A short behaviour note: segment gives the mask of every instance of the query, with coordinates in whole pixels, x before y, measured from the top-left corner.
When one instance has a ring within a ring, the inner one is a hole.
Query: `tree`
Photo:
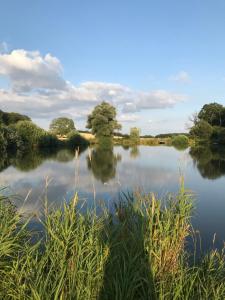
[[[12,112],[13,113],[2,112],[4,111],[0,110],[0,123],[2,123],[7,126],[11,124],[14,124],[20,121],[31,121],[31,120],[28,116],[22,115],[21,114]]]
[[[140,129],[136,127],[132,127],[131,129],[130,127],[130,139],[133,141],[138,142],[140,138]]]
[[[213,132],[213,128],[209,123],[204,120],[200,120],[192,127],[190,131],[190,135],[196,137],[200,139],[204,139],[207,140],[211,138]]]
[[[18,133],[22,140],[26,145],[26,146],[30,146],[37,145],[40,139],[44,134],[45,136],[45,131],[46,130],[42,129],[30,121],[21,121],[17,123],[15,127]]]
[[[198,119],[203,120],[207,122],[212,126],[222,126],[225,121],[225,110],[223,106],[223,105],[216,103],[212,103],[208,104],[205,104],[202,108],[198,115]]]
[[[102,102],[102,103],[96,106],[92,112],[88,117],[87,124],[86,128],[91,129],[93,134],[94,134],[98,137],[112,137],[114,132],[114,130],[119,130],[121,129],[121,125],[117,122],[116,117],[116,110],[113,106],[106,102]]]
[[[53,134],[60,135],[66,135],[72,131],[75,131],[75,126],[73,120],[68,118],[62,117],[61,117],[53,120],[50,125],[50,130]]]

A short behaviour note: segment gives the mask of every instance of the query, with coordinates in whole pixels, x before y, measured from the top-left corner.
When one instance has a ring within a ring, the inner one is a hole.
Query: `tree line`
[[[40,148],[45,147],[68,146],[75,147],[87,143],[87,142],[79,133],[75,127],[74,121],[68,118],[62,117],[54,119],[51,123],[48,132],[33,123],[29,117],[18,113],[11,113],[0,111],[0,151],[11,149],[25,149],[31,147],[36,147]],[[203,106],[199,113],[194,115],[193,120],[193,125],[190,129],[189,134],[163,134],[155,136],[158,138],[163,138],[167,137],[172,138],[173,142],[179,144],[188,144],[188,136],[199,141],[204,141],[222,144],[225,143],[225,107],[217,103],[210,103]],[[116,108],[107,102],[103,101],[93,109],[93,111],[88,115],[86,128],[91,130],[92,134],[99,140],[112,139],[115,133],[119,136],[126,138],[128,137],[134,143],[138,144],[141,136],[139,128],[135,127],[130,129],[130,135],[124,135],[117,133],[122,128],[116,118],[117,113]],[[62,141],[65,136],[66,140]]]
[[[195,114],[192,119],[193,125],[190,129],[190,136],[196,140],[200,142],[204,142],[221,144],[225,144],[225,106],[214,102],[214,103],[205,104],[202,108],[199,113]]]

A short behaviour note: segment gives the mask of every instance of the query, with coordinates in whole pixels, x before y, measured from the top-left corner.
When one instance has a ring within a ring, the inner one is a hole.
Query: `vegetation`
[[[75,128],[74,121],[71,119],[63,117],[59,118],[57,118],[52,121],[50,125],[50,132],[56,135],[62,135],[60,136],[67,135],[71,132],[74,132],[75,130]]]
[[[190,135],[187,133],[168,133],[164,134],[159,134],[154,137],[157,138],[172,138],[180,135],[184,135],[188,137]]]
[[[105,183],[114,178],[116,174],[116,170],[117,164],[121,159],[121,156],[113,154],[113,147],[103,147],[100,145],[93,149],[87,158],[87,165],[89,170],[91,170],[95,178],[103,183]]]
[[[182,150],[187,148],[189,144],[189,140],[187,136],[183,135],[180,135],[173,137],[172,141],[172,145],[176,147],[178,149]]]
[[[136,127],[132,127],[130,130],[130,139],[135,143],[139,143],[140,139],[140,129]]]
[[[194,116],[192,129],[191,127],[190,131],[190,135],[201,142],[201,141],[211,143],[225,144],[225,108],[223,105],[216,103],[211,103],[203,106],[199,113],[195,116]]]
[[[92,130],[92,133],[97,136],[97,138],[103,137],[112,138],[115,130],[119,130],[121,129],[121,125],[117,122],[116,117],[116,110],[113,106],[106,102],[102,102],[102,103],[96,106],[92,112],[88,117],[87,124],[87,128]]]
[[[115,206],[115,212],[112,216],[105,208],[97,215],[95,210],[80,213],[77,194],[69,204],[64,204],[62,209],[50,209],[46,203],[43,215],[34,218],[31,222],[35,222],[43,229],[39,232],[29,231],[29,219],[22,217],[8,199],[1,197],[0,202],[0,299],[105,299],[131,300],[142,299],[224,299],[225,293],[224,277],[225,273],[225,253],[214,250],[197,261],[190,258],[185,249],[186,239],[191,233],[190,219],[192,211],[192,196],[182,188],[176,196],[170,195],[167,200],[166,208],[153,194],[146,195],[138,194],[125,195]]]
[[[199,144],[194,147],[191,147],[189,152],[192,158],[195,165],[198,169],[200,173],[203,178],[211,179],[211,180],[219,178],[225,175],[225,150],[223,146],[217,147],[219,146],[209,145],[203,145]]]
[[[0,124],[2,124],[6,126],[8,126],[12,124],[15,124],[20,121],[29,121],[31,120],[28,116],[22,115],[18,113],[12,112],[11,113],[3,112],[1,109],[0,112]]]
[[[0,152],[1,154],[6,151],[10,153],[13,151],[25,151],[35,148],[41,149],[42,148],[48,148],[71,147],[69,148],[85,147],[88,145],[88,141],[84,138],[80,136],[78,132],[75,129],[73,121],[69,119],[65,118],[59,118],[52,121],[51,128],[51,132],[46,131],[36,125],[26,116],[21,115],[16,113],[4,113],[0,110]],[[59,140],[56,135],[56,133],[61,135],[67,133],[67,139],[64,141]]]

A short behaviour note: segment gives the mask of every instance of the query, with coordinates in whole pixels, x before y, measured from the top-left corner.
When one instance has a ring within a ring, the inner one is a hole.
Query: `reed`
[[[194,253],[187,253],[185,245],[188,237],[192,234],[191,225],[191,217],[193,210],[193,202],[192,195],[184,189],[182,184],[179,193],[175,195],[168,195],[167,199],[157,199],[154,194],[143,195],[142,193],[124,194],[116,204],[114,211],[110,212],[104,208],[97,214],[95,209],[82,211],[78,208],[79,201],[77,195],[68,203],[64,203],[60,209],[49,208],[46,202],[41,216],[32,218],[42,229],[35,231],[29,230],[29,223],[32,219],[20,215],[8,198],[0,197],[0,299],[89,299],[109,300],[114,299],[203,299],[225,299],[225,257],[223,251],[213,250],[196,262],[190,263],[190,257]]]

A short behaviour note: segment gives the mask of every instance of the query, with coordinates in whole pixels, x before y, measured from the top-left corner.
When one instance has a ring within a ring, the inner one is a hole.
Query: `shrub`
[[[19,135],[26,146],[37,146],[40,139],[41,138],[45,135],[45,131],[33,123],[29,121],[21,121],[17,123],[15,127]]]
[[[172,142],[172,144],[176,147],[180,148],[184,148],[188,147],[189,141],[188,137],[184,135],[181,135],[173,137]]]
[[[203,120],[200,120],[192,127],[190,131],[190,135],[196,137],[200,139],[207,140],[211,138],[213,131],[213,127],[207,122]]]
[[[84,138],[77,132],[75,131],[71,131],[67,136],[68,140],[67,141],[67,145],[72,148],[76,148],[78,146],[86,146],[88,145],[88,141]]]
[[[24,144],[22,139],[20,135],[18,133],[15,127],[15,126],[12,125],[7,127],[5,126],[3,127],[3,131],[4,137],[7,142],[7,150],[14,150],[21,149],[21,151],[24,147]]]
[[[61,143],[54,134],[53,134],[46,132],[44,134],[39,137],[38,141],[38,145],[40,148],[51,147],[56,147],[60,145]]]

